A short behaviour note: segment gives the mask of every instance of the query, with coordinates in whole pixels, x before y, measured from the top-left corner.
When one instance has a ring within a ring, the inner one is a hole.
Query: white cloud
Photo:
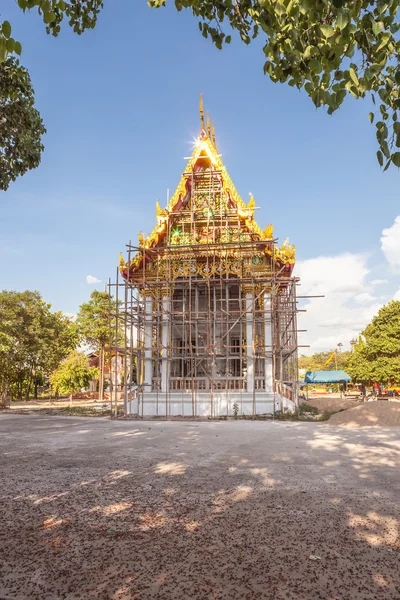
[[[373,286],[374,286],[386,284],[388,283],[388,280],[386,279],[374,279],[376,280],[372,280],[368,283]]]
[[[383,229],[382,233],[381,242],[381,248],[387,260],[392,267],[396,270],[400,268],[400,216],[397,216],[394,221],[393,225],[389,228]]]
[[[90,284],[94,284],[99,283],[102,281],[91,275],[87,275],[86,278],[87,283]]]
[[[398,289],[394,295],[393,298],[393,300],[400,300],[400,289]]]
[[[299,329],[307,329],[307,333],[300,335],[299,344],[311,344],[309,349],[300,349],[300,353],[310,353],[333,349],[340,343],[344,344],[344,349],[348,349],[350,340],[362,331],[379,309],[381,305],[378,300],[369,292],[367,256],[360,254],[345,253],[337,256],[319,257],[303,261],[299,261],[296,266],[296,273],[301,279],[301,286],[298,291],[298,295],[318,295],[322,294],[326,297],[310,299],[305,306],[307,312],[298,314]]]
[[[354,300],[357,304],[361,304],[363,305],[368,304],[376,300],[376,298],[368,292],[362,292],[354,296]]]

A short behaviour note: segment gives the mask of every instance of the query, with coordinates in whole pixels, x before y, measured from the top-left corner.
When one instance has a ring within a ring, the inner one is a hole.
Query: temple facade
[[[297,362],[296,279],[292,275],[295,259],[295,248],[285,241],[279,248],[271,224],[263,230],[256,222],[254,197],[244,203],[233,184],[218,152],[213,124],[205,121],[201,102],[200,106],[201,128],[192,153],[175,192],[164,209],[156,203],[156,225],[148,236],[139,235],[138,246],[128,245],[128,259],[120,258],[120,268],[125,294],[120,294],[126,327],[135,330],[135,348],[126,343],[126,372],[129,360],[137,365],[135,394],[128,394],[128,382],[126,386],[126,411],[143,416],[202,416],[217,417],[235,414],[253,415],[294,408],[297,402]]]

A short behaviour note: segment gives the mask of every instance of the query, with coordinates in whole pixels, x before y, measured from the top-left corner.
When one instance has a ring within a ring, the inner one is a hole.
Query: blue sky
[[[272,82],[263,75],[261,41],[247,47],[238,41],[219,51],[202,37],[190,13],[177,13],[173,7],[151,11],[144,0],[107,2],[96,29],[78,37],[65,27],[58,39],[47,36],[37,13],[22,14],[15,3],[8,2],[1,16],[13,22],[13,35],[23,43],[22,62],[29,68],[36,94],[36,103],[47,126],[46,148],[40,167],[12,184],[7,192],[0,193],[0,283],[6,289],[38,289],[54,307],[73,314],[94,288],[85,282],[89,274],[103,282],[115,274],[119,254],[130,239],[136,240],[138,230],[150,231],[155,223],[155,200],[165,205],[167,189],[173,192],[199,129],[198,96],[203,91],[205,107],[215,121],[218,145],[231,177],[245,201],[251,191],[260,207],[256,218],[262,227],[272,222],[280,239],[287,237],[297,246],[298,270],[304,283],[301,294],[324,290],[328,298],[309,303],[309,314],[301,320],[310,333],[301,340],[319,350],[341,341],[346,344],[381,305],[396,294],[400,286],[400,248],[397,241],[400,230],[394,219],[400,214],[399,171],[394,168],[383,174],[377,164],[375,133],[368,120],[369,103],[350,99],[333,117],[315,109],[305,93]],[[384,253],[380,242],[383,229],[389,229]],[[388,283],[370,284],[380,278]]]

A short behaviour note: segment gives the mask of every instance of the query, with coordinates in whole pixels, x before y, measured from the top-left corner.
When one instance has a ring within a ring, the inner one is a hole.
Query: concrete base
[[[274,394],[262,393],[256,393],[255,400],[251,393],[229,392],[214,392],[212,398],[209,392],[195,392],[193,396],[189,393],[170,393],[166,400],[166,394],[146,393],[143,400],[134,399],[128,403],[128,414],[134,414],[145,417],[161,416],[206,417],[234,416],[234,405],[238,404],[238,415],[269,414],[274,413]],[[296,409],[294,403],[285,397],[275,394],[275,411],[286,410],[292,412]]]

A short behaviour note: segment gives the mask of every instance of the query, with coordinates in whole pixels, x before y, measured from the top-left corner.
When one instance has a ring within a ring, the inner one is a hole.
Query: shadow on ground
[[[1,478],[1,531],[0,598],[14,599],[135,599],[320,600],[396,600],[400,599],[398,494],[400,453],[400,430],[395,428],[344,430],[321,424],[250,422],[207,423],[113,422],[107,420],[7,415],[0,418]]]

